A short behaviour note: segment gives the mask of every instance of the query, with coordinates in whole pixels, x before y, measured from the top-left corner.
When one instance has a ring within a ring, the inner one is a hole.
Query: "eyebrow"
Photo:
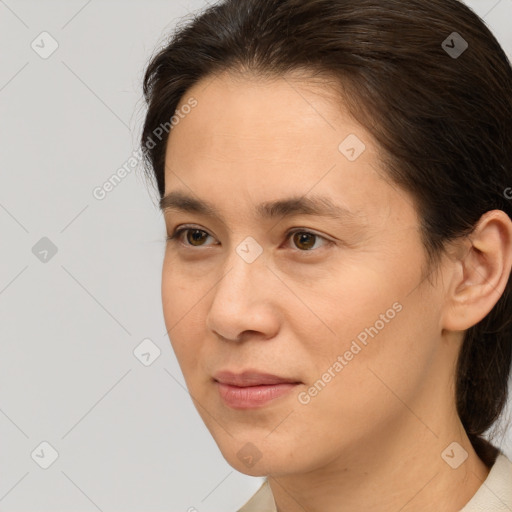
[[[344,221],[356,219],[358,216],[346,208],[333,202],[329,197],[315,195],[307,197],[303,196],[296,196],[262,203],[257,206],[256,213],[261,219],[271,219],[279,217],[289,217],[299,215],[322,216]],[[216,207],[210,202],[203,200],[199,200],[181,191],[172,191],[160,200],[160,210],[165,213],[166,211],[173,210],[188,213],[194,213],[209,217],[217,218],[225,224],[223,217]]]

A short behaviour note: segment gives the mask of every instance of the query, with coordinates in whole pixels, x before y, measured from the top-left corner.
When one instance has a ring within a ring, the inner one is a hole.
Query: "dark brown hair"
[[[423,238],[429,265],[438,262],[447,242],[469,234],[483,213],[493,209],[503,210],[512,218],[511,203],[504,191],[512,185],[512,68],[502,48],[482,20],[458,0],[255,0],[224,0],[205,9],[174,32],[169,42],[151,59],[144,78],[144,93],[148,106],[142,137],[142,148],[149,173],[155,178],[161,198],[164,194],[164,168],[167,137],[154,141],[155,129],[167,123],[188,89],[202,79],[224,71],[249,72],[258,77],[278,77],[295,70],[309,70],[311,76],[328,76],[335,82],[350,112],[373,136],[382,149],[384,167],[389,178],[413,196],[420,217]],[[490,467],[498,451],[482,437],[500,416],[507,401],[512,356],[511,279],[492,311],[480,322],[466,331],[457,366],[456,381],[456,405],[462,423],[478,455]]]

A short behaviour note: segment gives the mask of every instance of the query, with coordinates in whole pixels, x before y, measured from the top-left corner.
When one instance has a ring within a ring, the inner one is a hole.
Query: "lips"
[[[277,399],[290,394],[291,390],[302,383],[294,379],[252,370],[247,370],[240,373],[228,371],[222,371],[215,374],[214,381],[221,398],[226,405],[234,409],[253,409],[262,407]]]
[[[275,385],[289,383],[297,384],[300,382],[297,379],[284,377],[262,372],[251,370],[247,370],[240,373],[236,373],[229,371],[220,371],[214,375],[214,379],[218,382],[232,386],[242,387]]]

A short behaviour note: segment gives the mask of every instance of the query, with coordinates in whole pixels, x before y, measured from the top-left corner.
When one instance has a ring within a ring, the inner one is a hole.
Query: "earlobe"
[[[453,265],[452,286],[447,292],[446,303],[446,309],[443,316],[443,328],[448,330],[463,331],[477,324],[491,311],[502,295],[509,279],[512,265],[512,222],[506,213],[500,210],[493,210],[485,213],[479,220],[473,231],[464,241],[462,255]]]

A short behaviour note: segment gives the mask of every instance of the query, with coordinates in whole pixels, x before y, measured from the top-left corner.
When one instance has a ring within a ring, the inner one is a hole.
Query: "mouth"
[[[229,371],[218,372],[214,377],[214,382],[217,387],[220,396],[226,405],[232,408],[239,409],[248,409],[261,407],[276,399],[289,394],[291,390],[302,383],[296,379],[284,377],[252,370],[248,370],[240,373],[236,373]]]

